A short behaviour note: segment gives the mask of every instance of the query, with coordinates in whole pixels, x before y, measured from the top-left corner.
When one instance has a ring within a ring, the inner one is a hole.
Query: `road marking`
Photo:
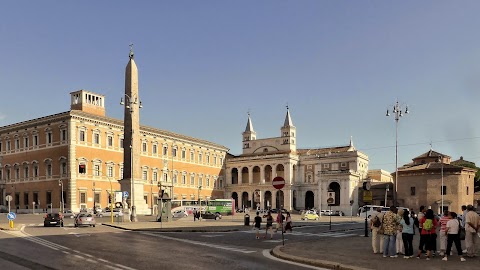
[[[277,243],[282,242],[282,239],[278,239],[274,240],[265,240],[262,242]],[[289,239],[284,239],[286,241]]]
[[[274,256],[270,254],[270,250],[269,249],[265,249],[262,253],[264,257],[268,258],[269,259],[279,261],[285,263],[294,265],[299,266],[305,268],[321,270],[330,270],[326,268],[314,267],[316,266],[307,265],[299,263],[281,259]]]
[[[98,260],[106,263],[111,263],[107,260],[99,258]]]
[[[218,245],[207,243],[196,241],[185,239],[178,238],[157,234],[143,232],[139,232],[142,234],[161,238],[166,239],[183,242],[196,245],[205,246],[213,248],[226,250],[245,253],[247,254],[250,253],[255,253],[256,251],[247,250],[225,246]]]
[[[83,260],[85,258],[79,255],[74,254],[73,256],[75,257]]]
[[[288,233],[288,235],[302,236],[306,236],[325,237],[332,237],[336,238],[352,236],[356,235],[355,233],[339,232],[326,232],[316,233],[296,232],[290,232],[292,233]],[[239,231],[243,233],[248,233],[252,234],[256,232],[254,231]]]
[[[105,265],[106,267],[111,269],[118,270],[123,270],[120,268],[114,267],[109,265]]]
[[[92,259],[87,258],[86,261],[93,263],[98,263],[98,262]]]
[[[202,235],[202,237],[210,237],[208,238],[213,237],[219,237],[224,235]]]

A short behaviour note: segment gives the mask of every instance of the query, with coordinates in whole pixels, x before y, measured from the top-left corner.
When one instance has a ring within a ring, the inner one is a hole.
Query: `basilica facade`
[[[250,208],[265,209],[284,208],[288,210],[317,209],[330,209],[334,211],[341,211],[349,216],[353,210],[358,209],[358,189],[367,177],[369,160],[367,155],[355,149],[351,138],[349,144],[333,147],[305,149],[297,148],[296,130],[288,107],[284,122],[280,129],[280,137],[258,139],[249,114],[246,128],[242,135],[243,150],[241,155],[227,157],[225,166],[226,176],[226,183],[225,196],[233,198],[238,208]],[[275,189],[272,184],[272,180],[279,176],[285,180],[285,186],[279,190]],[[327,202],[327,195],[334,195],[334,203],[330,205]]]

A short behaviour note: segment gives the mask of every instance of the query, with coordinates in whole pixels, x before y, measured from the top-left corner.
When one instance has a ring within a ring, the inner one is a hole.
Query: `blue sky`
[[[128,61],[129,44],[134,43],[135,57],[139,70],[140,96],[144,105],[140,115],[143,124],[211,141],[227,146],[233,154],[241,154],[241,138],[249,110],[258,138],[279,136],[288,103],[297,132],[298,148],[337,146],[347,144],[352,135],[355,146],[370,156],[370,167],[395,171],[395,123],[393,117],[385,117],[386,109],[392,107],[397,99],[404,105],[408,105],[411,113],[399,121],[399,163],[403,164],[430,149],[429,142],[433,142],[434,150],[480,163],[480,130],[478,117],[480,75],[480,1],[195,1],[18,1],[2,2],[0,13],[0,48],[2,63],[0,67],[0,126],[69,110],[69,93],[81,88],[106,95],[107,116],[123,119],[122,108],[118,102],[124,91],[124,69]]]

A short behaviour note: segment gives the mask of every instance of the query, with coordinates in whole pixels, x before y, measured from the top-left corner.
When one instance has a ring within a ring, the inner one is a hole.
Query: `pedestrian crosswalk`
[[[301,232],[293,231],[295,232],[289,232],[284,234],[287,235],[302,236],[315,237],[327,237],[338,238],[356,236],[357,234],[358,233],[350,232],[329,232],[313,233]],[[256,231],[252,230],[248,230],[250,231],[243,231],[241,232],[248,233],[256,233]]]

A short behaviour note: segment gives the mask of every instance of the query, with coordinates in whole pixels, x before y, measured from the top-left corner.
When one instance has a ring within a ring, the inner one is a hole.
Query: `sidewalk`
[[[370,237],[361,236],[359,232],[359,236],[344,238],[312,238],[312,241],[289,243],[284,246],[278,246],[272,250],[273,255],[280,258],[292,261],[333,269],[349,269],[353,270],[368,269],[382,269],[395,270],[412,269],[433,270],[444,269],[453,270],[457,269],[466,270],[475,270],[480,269],[480,257],[470,258],[466,257],[467,262],[461,262],[456,252],[456,248],[453,248],[454,255],[450,257],[447,262],[441,260],[441,257],[437,256],[427,261],[423,255],[421,259],[412,258],[404,260],[403,255],[396,258],[383,258],[381,254],[373,254]],[[419,238],[417,233],[414,238],[414,255],[418,250],[418,242]],[[477,242],[477,251],[480,251],[480,237]],[[462,240],[462,247],[465,248],[465,244]]]

